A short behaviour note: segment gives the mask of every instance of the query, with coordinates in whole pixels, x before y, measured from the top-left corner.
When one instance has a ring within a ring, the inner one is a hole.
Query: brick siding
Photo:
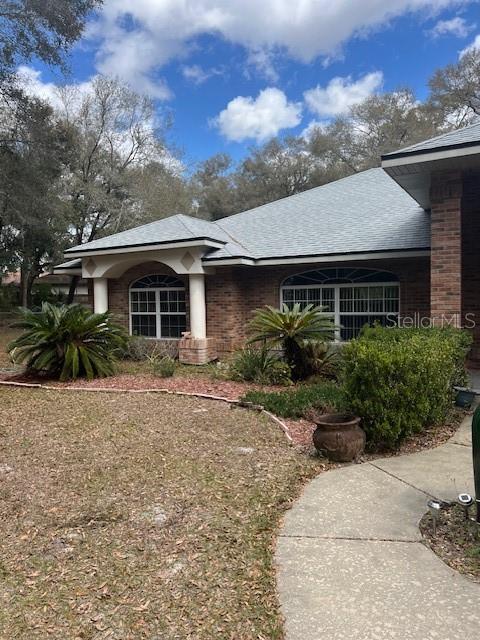
[[[466,174],[464,178],[462,204],[462,255],[463,259],[462,270],[462,315],[465,321],[465,326],[469,326],[470,319],[474,321],[476,325],[473,329],[474,343],[471,354],[471,364],[476,367],[480,367],[480,174]]]
[[[243,343],[247,337],[247,324],[254,310],[267,304],[277,307],[280,301],[280,288],[283,281],[292,275],[323,267],[351,267],[366,268],[390,271],[399,278],[400,288],[400,308],[402,316],[413,316],[417,314],[423,317],[429,315],[429,288],[430,266],[428,258],[411,258],[413,259],[379,260],[325,264],[308,264],[283,267],[217,267],[215,274],[206,276],[207,326],[207,335],[211,344],[208,350],[220,354],[231,351]],[[129,304],[128,293],[130,285],[140,277],[152,274],[163,274],[176,275],[171,269],[157,262],[150,262],[129,269],[119,279],[109,279],[109,308],[121,324],[128,328],[129,324]],[[185,284],[187,291],[187,330],[189,325],[188,314],[188,276],[176,276]],[[92,286],[89,282],[90,299],[93,303]]]
[[[463,184],[461,172],[443,172],[432,175],[431,191],[430,195],[431,201],[431,314],[437,324],[441,324],[451,319],[454,326],[460,326],[462,322],[462,254],[461,212]]]

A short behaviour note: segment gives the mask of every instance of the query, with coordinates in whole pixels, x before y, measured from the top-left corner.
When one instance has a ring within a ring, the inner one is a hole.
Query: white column
[[[94,278],[93,281],[94,307],[94,313],[105,313],[108,309],[108,278]]]
[[[189,277],[190,314],[190,333],[193,338],[206,338],[206,314],[205,291],[205,278],[203,274],[190,274]]]

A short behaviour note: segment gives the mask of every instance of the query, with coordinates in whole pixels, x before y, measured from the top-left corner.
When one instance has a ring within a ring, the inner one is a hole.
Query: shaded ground
[[[433,522],[429,513],[425,515],[420,524],[420,528],[428,546],[445,562],[454,569],[466,575],[476,582],[480,582],[480,525],[465,519],[464,510],[458,505],[453,505],[440,511],[436,532],[434,534]],[[470,512],[471,517],[475,516],[475,510],[473,506]]]
[[[272,542],[280,517],[305,482],[319,471],[319,463],[289,448],[280,429],[256,413],[205,400],[154,395],[116,395],[16,389],[0,389],[0,537],[3,543],[0,570],[0,638],[106,639],[273,639],[282,637],[272,566]]]
[[[0,325],[0,370],[3,368],[12,369],[15,367],[11,362],[9,356],[6,352],[6,348],[8,343],[19,335],[19,331],[15,329],[11,329],[7,327]]]

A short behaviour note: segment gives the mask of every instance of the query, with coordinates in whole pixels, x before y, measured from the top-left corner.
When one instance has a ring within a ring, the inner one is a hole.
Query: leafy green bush
[[[364,329],[360,337],[344,346],[342,352],[342,375],[347,401],[351,410],[360,416],[369,441],[393,447],[408,435],[420,431],[427,426],[438,424],[445,420],[454,397],[453,386],[464,381],[465,374],[464,361],[472,340],[468,334],[456,329],[416,329],[375,327]]]
[[[162,378],[171,377],[174,375],[176,367],[176,362],[171,356],[167,355],[161,355],[161,353],[154,351],[151,355],[147,356],[148,361],[153,374],[157,376]]]
[[[113,375],[117,356],[125,345],[126,337],[123,328],[114,323],[109,313],[93,314],[80,304],[57,306],[44,302],[40,312],[35,313],[26,309],[20,309],[21,320],[11,325],[25,330],[20,336],[8,345],[8,350],[15,363],[25,364],[28,373],[46,373],[61,380],[75,379],[80,376],[85,376],[89,379]]]
[[[287,384],[291,383],[291,372],[288,364],[280,360],[278,356],[271,351],[265,344],[260,348],[256,348],[252,346],[248,346],[235,353],[229,368],[229,372],[231,379],[243,381],[251,381],[261,384]]]
[[[0,311],[10,311],[16,308],[20,305],[20,287],[16,284],[11,283],[7,284],[0,284]]]
[[[303,308],[303,310],[297,302],[291,310],[285,303],[280,310],[269,306],[256,310],[253,318],[250,323],[250,330],[253,334],[250,342],[267,342],[272,346],[281,346],[283,350],[286,361],[290,365],[293,379],[298,380],[306,377],[303,349],[305,342],[331,340],[334,334],[335,327],[330,317],[325,315],[322,307],[315,307],[310,304]]]
[[[279,416],[290,418],[298,418],[304,416],[308,410],[314,408],[325,412],[335,409],[342,409],[344,405],[344,398],[342,390],[337,383],[326,381],[320,384],[310,385],[305,384],[294,388],[279,392],[248,391],[241,399],[246,402],[261,405],[267,410]]]
[[[314,376],[329,378],[337,378],[338,363],[339,359],[338,350],[329,343],[316,340],[314,341],[305,341],[302,347],[302,353],[304,372],[307,377]]]

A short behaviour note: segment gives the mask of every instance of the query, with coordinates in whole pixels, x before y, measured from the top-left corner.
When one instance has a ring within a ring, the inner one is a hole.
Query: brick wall
[[[207,336],[213,341],[213,349],[220,354],[230,351],[243,343],[247,336],[246,326],[254,310],[267,304],[278,307],[280,300],[280,286],[288,276],[319,268],[320,264],[306,264],[286,267],[217,267],[215,275],[206,275],[207,325]],[[430,266],[428,258],[411,258],[413,259],[379,260],[327,264],[328,267],[352,267],[367,268],[390,271],[400,279],[400,306],[402,315],[412,316],[417,313],[423,316],[429,316],[429,284]],[[119,279],[109,279],[109,308],[115,315],[117,320],[128,329],[129,323],[129,302],[128,295],[130,284],[142,276],[157,273],[175,275],[169,268],[157,262],[150,262],[128,270]],[[176,276],[185,283],[187,291],[187,329],[188,327],[188,276]]]
[[[480,174],[468,173],[464,177],[462,204],[462,252],[463,260],[462,269],[463,273],[462,280],[462,314],[465,326],[469,327],[471,323],[476,323],[473,329],[474,343],[471,355],[472,364],[480,367]]]
[[[218,267],[215,275],[207,276],[207,335],[215,340],[215,346],[219,353],[230,350],[244,341],[247,335],[246,326],[252,315],[252,311],[267,304],[278,308],[280,300],[280,288],[282,283],[288,276],[319,268],[320,264],[307,264],[285,267]],[[428,258],[385,260],[378,260],[328,264],[323,266],[334,267],[352,267],[367,268],[390,271],[398,276],[400,284],[400,305],[401,315],[410,316],[417,314],[423,317],[428,317],[430,313],[430,264]]]
[[[461,172],[442,172],[432,175],[430,198],[431,198],[431,313],[436,323],[440,325],[450,319],[455,326],[460,326],[462,322],[462,246],[462,218],[461,214],[463,183]]]

